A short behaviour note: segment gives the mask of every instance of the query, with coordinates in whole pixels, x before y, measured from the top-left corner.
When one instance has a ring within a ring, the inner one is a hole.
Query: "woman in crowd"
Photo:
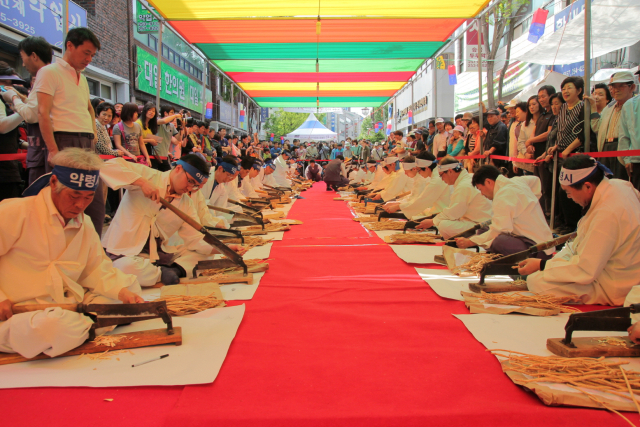
[[[466,155],[471,156],[475,156],[480,154],[480,149],[482,144],[477,144],[476,141],[482,141],[483,134],[480,130],[479,121],[479,117],[476,116],[472,118],[471,122],[469,122],[468,131],[467,135],[465,139],[465,151]],[[473,173],[474,168],[476,165],[476,159],[468,159],[464,161],[465,168],[469,173]]]
[[[449,144],[447,146],[447,155],[454,156],[460,155],[464,148],[465,144],[464,137],[463,139],[464,134],[464,130],[463,126],[459,125],[453,128],[452,133]]]
[[[186,138],[183,121],[182,119],[178,118],[176,121],[176,129],[178,133],[172,140],[169,149],[169,153],[173,160],[177,160],[181,158],[182,154],[182,149],[186,144],[187,141]],[[217,134],[218,138],[221,137]]]
[[[603,83],[597,83],[592,90],[592,94],[596,102],[597,113],[601,113],[606,106],[611,102],[613,98],[607,85]]]
[[[112,118],[115,114],[115,109],[113,105],[104,101],[98,105],[95,110],[96,118],[97,141],[95,149],[98,154],[115,156],[118,157],[122,156],[124,152],[120,149],[113,149],[111,139],[105,126],[112,122]]]
[[[149,102],[144,105],[144,106],[137,122],[142,128],[142,139],[146,149],[150,156],[155,156],[151,160],[151,164],[154,169],[160,169],[160,160],[158,159],[154,148],[163,140],[157,136],[158,128],[157,111],[156,107],[153,103]]]
[[[141,161],[151,168],[151,161],[142,138],[142,128],[136,121],[138,118],[138,105],[130,102],[123,105],[121,116],[121,122],[114,127],[113,134],[114,142],[117,148],[123,151],[126,155],[134,158],[138,156],[142,156],[144,161]]]
[[[527,147],[526,142],[532,137],[535,131],[535,121],[540,117],[540,106],[537,100],[537,96],[531,96],[527,103],[523,102],[517,103],[515,109],[516,119],[520,128],[518,133],[516,149],[518,158],[529,159],[534,159],[533,147]],[[521,170],[524,175],[533,175],[536,166],[532,163],[514,162],[514,172]],[[535,110],[535,115],[531,112]]]

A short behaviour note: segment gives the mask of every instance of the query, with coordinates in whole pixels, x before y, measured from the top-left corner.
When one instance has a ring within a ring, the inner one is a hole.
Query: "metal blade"
[[[236,267],[235,263],[228,259],[221,259],[219,260],[208,260],[198,261],[196,268],[197,270],[216,269]]]
[[[247,275],[248,269],[241,256],[218,239],[205,230],[204,229],[200,231],[202,231],[204,235],[204,241],[217,249],[228,258],[237,265],[243,268],[244,275]]]

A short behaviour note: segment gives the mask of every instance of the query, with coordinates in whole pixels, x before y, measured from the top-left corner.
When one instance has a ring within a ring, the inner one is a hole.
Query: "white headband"
[[[385,163],[388,165],[395,163],[398,159],[398,157],[388,157],[385,159]]]
[[[416,159],[416,163],[417,167],[424,168],[430,167],[434,162],[429,160],[421,159]]]
[[[450,163],[452,164],[440,165],[438,166],[438,170],[441,172],[443,172],[451,169],[462,168],[462,164],[460,163]]]
[[[416,163],[414,162],[405,162],[401,163],[403,170],[410,170],[415,168],[416,167]]]
[[[595,173],[596,169],[601,169],[606,177],[612,175],[612,173],[607,167],[591,158],[595,162],[594,166],[582,169],[570,170],[563,167],[561,169],[559,177],[559,181],[561,185],[566,185],[568,186],[578,184],[584,181]]]

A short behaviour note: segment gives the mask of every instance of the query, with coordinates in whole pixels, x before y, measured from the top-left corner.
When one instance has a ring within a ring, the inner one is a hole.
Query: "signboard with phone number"
[[[50,43],[61,49],[63,43],[62,36],[62,3],[54,1],[47,2],[47,0],[0,0],[0,23],[6,25],[29,35],[43,37]],[[86,12],[84,9],[72,2],[69,2],[69,28],[82,27],[87,27]]]

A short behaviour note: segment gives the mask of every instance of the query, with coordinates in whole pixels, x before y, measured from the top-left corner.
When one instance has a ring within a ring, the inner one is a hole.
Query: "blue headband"
[[[276,168],[275,164],[271,162],[266,162],[264,165],[265,169],[267,167],[269,167],[275,170]]]
[[[224,171],[230,174],[235,174],[239,171],[238,167],[226,162],[223,161],[219,163],[218,166],[222,167]]]
[[[257,162],[254,162],[252,166],[252,168],[259,171],[261,168],[261,164]]]
[[[203,173],[193,166],[182,160],[178,160],[175,164],[182,166],[186,173],[190,175],[200,184],[203,182],[206,177]]]
[[[99,180],[99,170],[88,170],[72,168],[57,165],[53,168],[52,172],[63,185],[73,190],[82,191],[95,191]]]

